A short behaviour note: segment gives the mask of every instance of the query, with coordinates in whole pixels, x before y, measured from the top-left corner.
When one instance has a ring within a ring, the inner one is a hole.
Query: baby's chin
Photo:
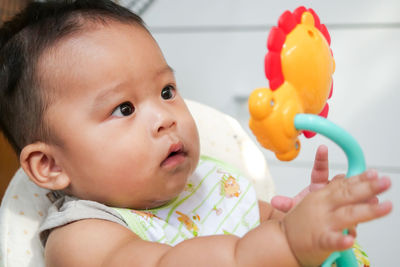
[[[146,210],[150,209],[159,208],[163,206],[165,206],[173,202],[177,198],[179,194],[176,195],[176,196],[163,200],[151,200],[138,204],[139,203],[128,205],[122,205],[127,207],[123,207],[126,208],[140,210]]]
[[[147,209],[157,208],[168,205],[169,204],[175,200],[178,196],[176,196],[172,198],[167,200],[160,201],[156,201],[150,204],[148,208],[147,206]]]
[[[159,208],[163,206],[165,206],[171,203],[177,199],[181,193],[185,190],[186,184],[186,183],[178,185],[175,188],[168,190],[168,193],[161,194],[150,196],[145,200],[143,200],[138,203],[139,202],[133,203],[129,203],[131,204],[128,208],[140,210],[144,210],[148,209]]]
[[[184,190],[186,186],[186,182],[182,187],[176,188],[175,193],[170,192],[169,196],[162,199],[154,199],[149,201],[144,205],[141,206],[145,206],[145,207],[141,209],[147,209],[158,208],[164,206],[165,206],[176,200],[179,196]]]

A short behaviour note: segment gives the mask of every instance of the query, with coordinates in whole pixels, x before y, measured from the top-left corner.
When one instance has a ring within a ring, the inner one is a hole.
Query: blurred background
[[[399,266],[400,216],[400,142],[398,138],[400,130],[400,51],[400,0],[368,0],[304,1],[284,0],[278,1],[256,0],[148,0],[138,1],[120,0],[116,1],[141,15],[161,47],[168,62],[175,70],[179,88],[184,97],[204,103],[235,117],[250,134],[247,124],[248,117],[247,98],[253,89],[268,86],[263,67],[267,36],[270,29],[285,10],[292,10],[301,5],[314,9],[328,29],[332,40],[331,45],[336,63],[333,94],[330,104],[329,119],[347,130],[357,139],[364,151],[368,167],[377,169],[381,174],[392,177],[392,189],[381,196],[381,200],[390,199],[394,205],[394,211],[388,216],[373,222],[363,224],[358,227],[358,240],[370,257],[371,266],[386,267]],[[263,149],[276,185],[277,194],[293,196],[308,184],[315,151],[319,144],[327,144],[329,151],[331,176],[346,172],[346,158],[341,149],[323,137],[318,136],[311,139],[302,139],[302,149],[298,158],[290,162],[279,162],[272,153]],[[10,0],[0,0],[0,15],[2,20],[26,1]],[[7,161],[0,158],[0,164]],[[1,155],[5,148],[0,147]]]

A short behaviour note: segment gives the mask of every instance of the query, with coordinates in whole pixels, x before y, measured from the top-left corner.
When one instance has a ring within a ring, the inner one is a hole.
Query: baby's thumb
[[[276,209],[285,213],[287,212],[293,207],[294,203],[292,198],[284,196],[276,196],[271,199],[271,205]]]

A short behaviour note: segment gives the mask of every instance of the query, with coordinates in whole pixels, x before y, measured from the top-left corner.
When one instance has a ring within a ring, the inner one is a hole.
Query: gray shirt
[[[126,227],[128,227],[121,215],[113,209],[103,204],[94,201],[84,200],[69,196],[62,196],[51,205],[48,211],[48,215],[44,221],[40,226],[39,231],[39,235],[43,246],[44,246],[52,229],[83,219],[100,219],[114,222]]]

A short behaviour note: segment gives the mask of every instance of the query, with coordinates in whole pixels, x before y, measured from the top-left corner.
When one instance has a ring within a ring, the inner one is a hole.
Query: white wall
[[[334,93],[330,103],[329,119],[347,129],[359,142],[364,151],[368,166],[378,169],[382,174],[388,175],[392,178],[393,186],[389,192],[382,195],[381,199],[391,199],[395,206],[391,215],[385,218],[358,226],[359,240],[371,258],[371,266],[399,266],[398,260],[400,233],[397,228],[400,224],[400,214],[399,210],[400,198],[400,148],[399,136],[400,96],[400,1],[396,0],[311,1],[215,0],[156,0],[143,16],[161,47],[170,65],[175,69],[179,87],[185,97],[202,102],[221,110],[239,119],[247,130],[248,113],[246,101],[249,94],[254,88],[268,85],[263,72],[263,58],[266,52],[265,45],[269,27],[275,24],[278,17],[286,9],[292,10],[302,4],[312,8],[319,14],[322,23],[326,24],[331,34],[333,50],[336,62],[336,71],[334,75]],[[330,151],[331,175],[346,172],[346,159],[341,150],[334,144],[322,137],[317,137],[310,140],[303,140],[301,153],[297,159],[288,163],[283,163],[276,160],[271,152],[265,151],[279,194],[293,195],[307,184],[316,147],[322,143],[327,144]]]

